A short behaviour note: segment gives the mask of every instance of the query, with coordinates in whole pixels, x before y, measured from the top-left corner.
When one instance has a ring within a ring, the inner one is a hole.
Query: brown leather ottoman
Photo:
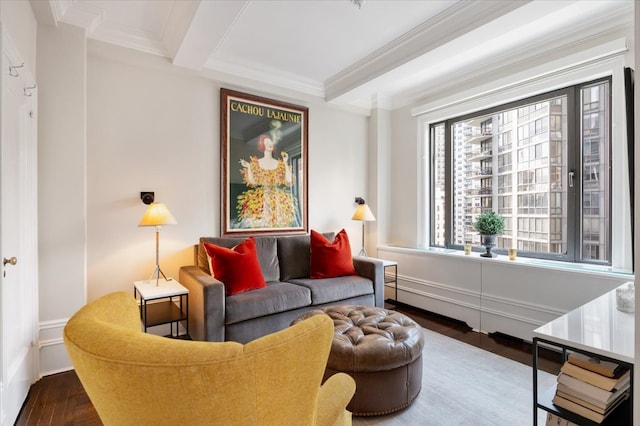
[[[314,315],[327,314],[333,319],[335,332],[330,355],[325,372],[325,380],[337,372],[348,373],[356,381],[356,392],[347,409],[357,416],[369,416],[386,414],[400,410],[410,405],[420,392],[422,379],[422,351],[424,344],[424,337],[421,327],[409,317],[395,311],[374,307],[355,305],[329,306],[307,312],[293,322],[297,322]]]

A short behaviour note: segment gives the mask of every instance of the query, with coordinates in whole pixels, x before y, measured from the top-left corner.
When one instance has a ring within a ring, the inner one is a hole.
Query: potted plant
[[[486,249],[486,252],[481,254],[482,257],[495,257],[496,255],[491,252],[492,247],[495,246],[495,242],[496,236],[502,233],[504,229],[504,217],[491,210],[483,212],[478,216],[473,224],[474,228],[482,237],[482,242]]]

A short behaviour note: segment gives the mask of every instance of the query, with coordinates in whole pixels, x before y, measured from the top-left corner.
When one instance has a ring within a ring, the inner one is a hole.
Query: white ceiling
[[[39,22],[54,25],[60,22],[85,27],[89,38],[169,58],[177,66],[244,78],[260,83],[282,87],[325,98],[327,102],[369,108],[373,99],[381,106],[397,107],[445,90],[449,87],[536,55],[633,23],[633,0],[536,0],[532,1],[404,0],[367,0],[359,7],[350,0],[31,0],[32,7]]]

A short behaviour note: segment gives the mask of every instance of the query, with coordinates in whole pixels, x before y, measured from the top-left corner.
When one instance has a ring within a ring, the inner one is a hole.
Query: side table
[[[537,413],[539,409],[555,414],[559,417],[580,425],[629,425],[633,425],[633,411],[635,347],[634,346],[635,314],[619,311],[616,307],[616,290],[614,289],[538,328],[533,331],[533,426],[537,425]],[[622,365],[631,370],[629,397],[616,408],[601,422],[596,422],[553,404],[556,387],[541,392],[538,388],[538,348],[543,345],[554,347],[562,352],[564,363],[569,352],[578,352],[588,356]]]
[[[134,281],[134,298],[138,299],[139,295],[141,321],[145,332],[147,332],[147,328],[159,325],[166,324],[170,324],[170,334],[166,337],[182,338],[189,339],[189,318],[188,314],[189,306],[189,290],[174,279],[171,278],[166,281],[160,281],[158,285],[153,281]],[[179,326],[181,322],[185,322],[185,335],[179,335]],[[173,327],[175,323],[175,334]]]
[[[398,303],[398,263],[395,261],[380,259],[383,263],[384,275],[384,280],[385,286],[388,284],[393,284],[395,293],[394,294],[394,306],[397,307]],[[392,270],[388,274],[388,269]]]
[[[394,284],[394,307],[397,307],[398,303],[398,263],[395,261],[369,257],[369,259],[372,259],[380,261],[383,263],[384,278],[384,285],[390,284]]]

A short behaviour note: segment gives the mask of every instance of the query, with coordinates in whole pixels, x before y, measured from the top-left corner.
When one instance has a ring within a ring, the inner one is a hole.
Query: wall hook
[[[24,95],[28,97],[30,97],[32,96],[32,92],[31,91],[35,89],[37,86],[38,85],[34,85],[30,86],[27,86],[23,88]]]
[[[12,77],[19,77],[19,73],[18,73],[17,69],[25,67],[23,62],[21,65],[14,66],[12,65],[9,66],[9,75]]]

